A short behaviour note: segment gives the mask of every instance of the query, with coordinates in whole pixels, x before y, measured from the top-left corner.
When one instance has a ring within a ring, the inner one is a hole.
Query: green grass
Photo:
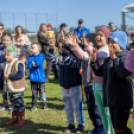
[[[44,110],[42,109],[42,105],[39,100],[41,98],[38,98],[38,110],[34,112],[32,112],[30,111],[31,105],[31,92],[30,85],[28,82],[29,88],[29,89],[25,91],[24,99],[26,108],[26,125],[20,128],[17,128],[13,126],[9,127],[5,127],[5,122],[9,121],[11,118],[11,114],[7,114],[9,113],[6,111],[0,112],[0,121],[1,119],[0,126],[0,134],[63,134],[63,131],[68,124],[67,123],[66,115],[64,111],[64,106],[61,92],[62,90],[63,89],[59,86],[58,81],[51,79],[49,83],[46,83],[45,88],[46,86],[46,91],[48,107],[48,110]],[[91,120],[90,120],[88,115],[87,108],[86,104],[83,104],[84,108],[84,117],[86,122],[85,123],[85,132],[82,134],[86,134],[93,129],[93,126]],[[128,124],[128,125],[133,131],[134,133],[134,122],[132,119],[132,111],[131,114]],[[0,105],[2,105],[2,99],[0,96]],[[76,124],[77,126],[77,122],[75,122]]]

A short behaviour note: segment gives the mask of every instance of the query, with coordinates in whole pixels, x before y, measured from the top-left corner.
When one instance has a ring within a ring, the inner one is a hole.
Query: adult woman
[[[1,22],[0,25],[0,44],[2,44],[2,37],[4,33],[4,26]]]
[[[27,58],[26,51],[28,48],[28,47],[30,44],[29,40],[26,34],[25,33],[24,29],[20,26],[17,26],[15,29],[15,33],[16,33],[15,37],[13,39],[13,43],[18,49],[18,58],[20,59],[24,56],[26,56]]]

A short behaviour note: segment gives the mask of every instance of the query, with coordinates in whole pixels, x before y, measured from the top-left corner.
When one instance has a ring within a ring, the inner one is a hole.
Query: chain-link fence
[[[2,22],[4,24],[5,28],[6,29],[14,31],[15,27],[19,25],[23,27],[26,31],[27,32],[37,32],[39,28],[39,25],[42,23],[48,24],[49,22],[53,27],[54,28],[58,29],[58,18],[57,14],[47,13],[10,13],[0,12],[0,22]]]

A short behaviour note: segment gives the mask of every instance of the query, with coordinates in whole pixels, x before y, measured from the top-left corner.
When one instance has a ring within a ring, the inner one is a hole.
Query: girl
[[[27,53],[28,47],[30,44],[29,40],[26,34],[25,33],[24,29],[20,26],[17,26],[15,29],[16,36],[13,38],[13,44],[17,47],[18,51],[18,57],[20,60],[23,56],[27,58],[29,55],[28,51]]]
[[[124,67],[131,72],[134,73],[134,49],[132,49],[128,54],[126,59],[125,62],[125,66]],[[132,118],[134,119],[134,111],[133,109],[133,114]]]
[[[103,65],[101,67],[98,63],[96,56],[96,52],[95,49],[93,53],[91,56],[91,67],[95,74],[95,75],[99,76],[103,76],[103,103],[106,108],[107,105],[110,109],[110,112],[113,126],[115,130],[116,134],[132,134],[131,130],[128,128],[127,127],[127,122],[129,117],[130,111],[130,110],[133,106],[133,87],[132,89],[133,83],[133,73],[132,73],[124,68],[124,65],[126,57],[128,53],[129,52],[124,49],[126,49],[127,41],[127,36],[125,32],[119,31],[115,31],[117,32],[113,32],[109,37],[109,45],[110,57],[106,58]]]
[[[113,127],[111,121],[109,109],[108,107],[103,108],[103,103],[102,86],[102,77],[98,77],[94,75],[94,74],[91,70],[91,68],[89,68],[90,70],[90,75],[88,70],[88,73],[90,76],[91,81],[92,79],[94,93],[95,97],[95,100],[97,104],[101,114],[105,130],[108,133],[114,133]],[[107,40],[110,34],[110,33],[107,29],[107,27],[103,25],[104,26],[99,27],[96,34],[96,38],[95,39],[97,44],[97,48],[100,53],[98,56],[100,62],[102,65],[102,60],[103,62],[105,58],[108,57],[109,53],[108,48],[108,42]],[[92,51],[91,50],[91,45],[86,42],[85,39],[85,35],[84,38],[83,42],[85,46],[85,50],[88,52],[81,51],[83,50],[75,43],[72,43],[73,46],[72,49],[77,57],[81,59],[86,61],[90,61],[90,56],[89,56]],[[92,132],[91,132],[88,134],[96,133],[94,132],[99,133],[98,130],[98,129],[95,128]]]
[[[4,89],[3,88],[3,64],[6,62],[4,54],[4,50],[7,46],[12,45],[12,38],[11,34],[7,33],[4,33],[2,37],[2,45],[0,47],[0,90]],[[7,99],[7,94],[5,91],[2,96],[3,96],[3,105],[0,109],[0,111],[3,110],[10,110],[9,107]]]

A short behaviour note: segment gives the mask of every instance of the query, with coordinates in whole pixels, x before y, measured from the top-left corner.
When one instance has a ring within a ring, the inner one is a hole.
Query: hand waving
[[[96,61],[96,57],[97,51],[95,47],[93,50],[93,54],[92,52],[90,55],[91,62],[95,62]]]
[[[111,59],[115,59],[116,57],[115,52],[113,46],[114,45],[109,45],[109,54]]]

